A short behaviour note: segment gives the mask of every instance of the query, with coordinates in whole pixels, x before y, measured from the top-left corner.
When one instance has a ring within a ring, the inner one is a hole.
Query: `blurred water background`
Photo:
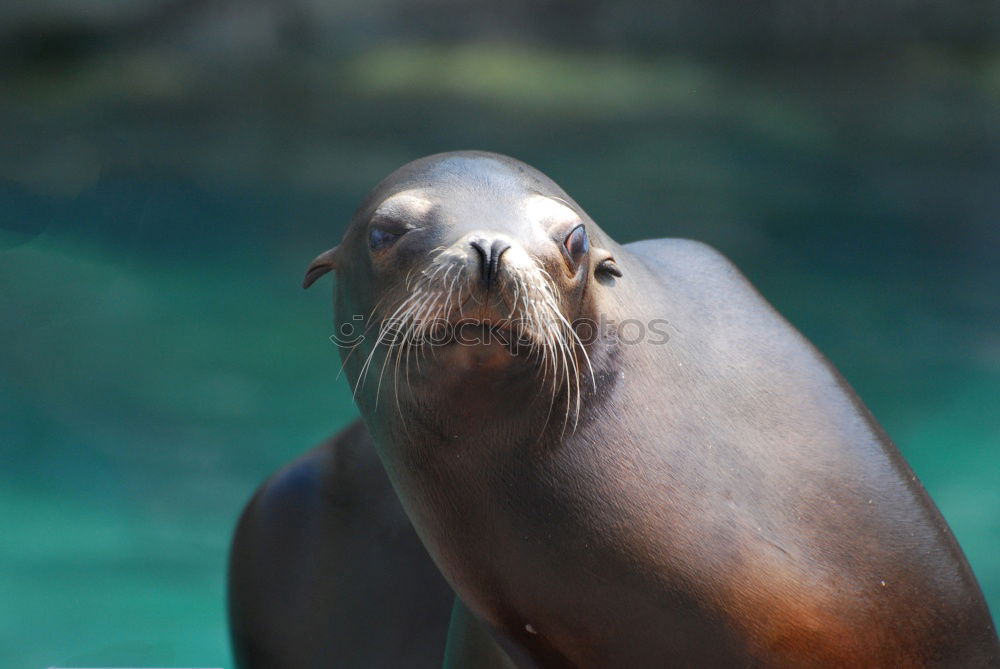
[[[304,294],[298,284],[308,260],[337,241],[356,204],[377,180],[407,160],[438,151],[476,147],[511,154],[548,172],[620,241],[663,236],[700,238],[727,253],[774,304],[839,366],[898,444],[948,518],[996,612],[1000,598],[1000,4],[983,2],[632,2],[385,0],[348,4],[315,0],[41,0],[0,4],[0,648],[1,666],[230,666],[223,614],[226,545],[241,506],[266,474],[356,416],[332,343],[329,283]]]

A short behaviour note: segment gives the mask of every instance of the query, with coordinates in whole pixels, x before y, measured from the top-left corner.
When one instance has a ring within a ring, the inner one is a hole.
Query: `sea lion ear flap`
[[[335,246],[319,255],[312,261],[307,269],[302,285],[303,289],[307,289],[319,278],[332,270],[336,269],[337,263],[337,252],[339,247]]]
[[[613,257],[613,256],[602,250],[598,250],[601,255],[608,255],[598,263],[595,269],[595,273],[599,276],[621,278],[623,275],[622,271]]]

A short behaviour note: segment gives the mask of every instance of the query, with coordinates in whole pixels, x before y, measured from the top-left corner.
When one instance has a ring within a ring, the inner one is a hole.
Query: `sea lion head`
[[[610,289],[621,274],[613,256],[614,244],[566,193],[542,173],[510,157],[481,152],[457,152],[429,156],[401,167],[375,187],[355,214],[340,245],[318,256],[306,271],[305,288],[331,269],[336,271],[336,329],[346,372],[364,414],[385,407],[419,404],[426,414],[435,402],[447,404],[449,414],[480,411],[475,399],[483,399],[494,413],[508,403],[512,411],[534,397],[567,403],[566,415],[578,411],[583,388],[594,381],[590,336],[581,337],[580,322],[592,333],[599,318],[600,291]]]

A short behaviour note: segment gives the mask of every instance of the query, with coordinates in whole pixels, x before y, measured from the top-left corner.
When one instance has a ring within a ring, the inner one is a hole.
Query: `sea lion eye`
[[[573,229],[567,236],[564,241],[564,246],[570,258],[574,263],[578,263],[589,250],[589,242],[586,231],[585,226],[581,224]]]
[[[405,231],[394,232],[378,227],[373,227],[370,232],[369,237],[369,245],[371,250],[380,250],[386,248],[391,245],[403,235]]]

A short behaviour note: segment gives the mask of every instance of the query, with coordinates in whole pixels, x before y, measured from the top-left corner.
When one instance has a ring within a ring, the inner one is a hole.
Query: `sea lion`
[[[981,591],[947,525],[893,444],[833,366],[767,302],[722,255],[700,242],[664,239],[617,245],[557,184],[524,163],[497,154],[462,152],[431,156],[403,166],[378,185],[357,211],[340,245],[316,257],[303,285],[336,270],[336,324],[344,365],[366,428],[355,427],[341,441],[373,446],[421,542],[457,596],[449,663],[563,667],[745,666],[796,667],[1000,666],[1000,646]],[[345,605],[380,606],[329,585],[331,579],[380,583],[383,552],[347,578],[317,545],[357,551],[356,535],[328,519],[393,516],[388,503],[375,511],[338,503],[334,447],[267,483],[243,518],[234,543],[231,573],[231,608],[236,642],[272,648],[272,665],[254,661],[267,653],[238,652],[248,666],[287,666],[269,625],[292,639],[303,593],[317,591],[305,616],[309,633],[291,640],[316,667],[327,644],[319,628],[340,626]],[[414,590],[412,614],[431,628],[440,623],[441,586],[424,569],[395,594]],[[397,639],[399,602],[388,600],[386,624],[371,630],[371,638]],[[420,557],[421,551],[411,540],[399,552]],[[252,578],[275,580],[271,589]]]

